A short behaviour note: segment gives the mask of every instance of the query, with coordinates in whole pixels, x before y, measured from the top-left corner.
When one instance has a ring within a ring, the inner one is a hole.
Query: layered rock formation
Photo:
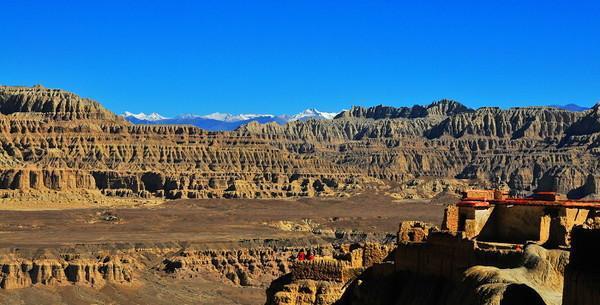
[[[273,281],[267,290],[267,305],[310,305],[315,304],[324,305],[333,304],[339,301],[350,282],[357,278],[361,273],[390,258],[394,247],[392,243],[367,243],[344,244],[332,255],[320,257],[312,261],[295,262],[291,267],[291,272]]]
[[[365,180],[359,169],[350,168],[305,154],[292,153],[260,138],[236,133],[212,133],[190,126],[133,125],[108,111],[95,102],[64,91],[44,88],[0,87],[0,124],[2,148],[0,152],[0,188],[6,190],[39,190],[64,192],[77,189],[101,190],[105,195],[178,198],[201,198],[224,197],[230,198],[283,197],[333,195],[351,191],[358,186],[357,182]]]
[[[95,258],[72,258],[56,256],[56,257],[36,259],[17,258],[8,256],[10,257],[2,257],[3,262],[0,262],[0,288],[7,289],[13,289],[29,287],[33,285],[53,286],[74,285],[80,285],[92,287],[101,287],[108,283],[123,285],[124,284],[131,284],[134,280],[134,270],[138,268],[135,260],[130,257],[112,256],[106,256]]]
[[[473,184],[485,185],[502,179],[515,191],[555,190],[576,198],[597,195],[600,183],[597,173],[600,136],[598,106],[586,112],[571,112],[554,108],[516,108],[505,110],[494,108],[470,109],[454,101],[443,100],[427,106],[354,108],[329,121],[295,121],[285,125],[252,123],[231,132],[209,132],[185,125],[132,125],[104,108],[96,102],[62,90],[33,87],[0,87],[0,189],[7,190],[69,191],[75,189],[86,189],[113,196],[184,198],[263,198],[309,196],[342,196],[362,191],[366,185],[400,184],[399,197],[431,197],[438,193],[458,191],[454,186]],[[424,184],[423,191],[407,191],[405,186],[415,182]],[[427,187],[432,178],[442,187]]]
[[[236,285],[247,286],[259,286],[265,283],[269,283],[274,279],[285,273],[289,272],[289,268],[291,261],[300,248],[296,247],[278,247],[274,248],[262,247],[248,248],[221,250],[183,250],[175,254],[164,259],[162,263],[158,269],[166,273],[178,277],[195,277],[208,272],[213,274],[225,281]]]
[[[595,173],[598,166],[598,132],[592,128],[580,135],[581,131],[596,118],[597,107],[587,112],[572,112],[545,107],[512,108],[507,110],[496,108],[482,108],[475,111],[454,106],[450,101],[430,105],[424,113],[418,115],[404,114],[406,109],[395,112],[386,107],[379,106],[368,109],[356,108],[342,113],[333,121],[313,121],[288,124],[284,126],[264,125],[249,125],[239,130],[253,135],[267,137],[286,143],[298,143],[283,148],[293,152],[307,151],[338,163],[360,168],[371,177],[405,184],[418,178],[460,179],[481,185],[503,181],[515,192],[530,192],[534,190],[555,191],[564,193],[573,198],[597,195],[598,177]],[[453,110],[442,111],[438,108]]]
[[[300,240],[269,240],[240,241],[216,245],[187,243],[138,243],[134,245],[124,244],[107,244],[79,246],[64,248],[30,249],[2,249],[0,256],[0,289],[12,290],[33,287],[79,286],[100,289],[108,285],[115,287],[138,287],[157,277],[172,280],[180,280],[200,278],[207,279],[223,285],[238,287],[267,287],[275,280],[291,272],[297,262],[296,257],[300,249],[312,251],[319,259],[338,259],[346,264],[345,274],[358,268],[367,267],[387,256],[393,247],[391,244],[383,244],[371,242],[366,244],[333,244],[325,242],[307,247],[292,244],[304,242]],[[340,296],[341,290],[337,289],[336,296]]]

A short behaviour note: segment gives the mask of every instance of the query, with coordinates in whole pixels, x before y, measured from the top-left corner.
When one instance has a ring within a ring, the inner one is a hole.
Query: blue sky
[[[600,100],[600,1],[264,1],[5,1],[2,6],[0,61],[0,83],[10,85],[28,85],[39,84],[66,89],[97,100],[113,111],[155,111],[165,114],[227,112],[295,113],[312,106],[325,111],[334,111],[351,106],[383,104],[397,106],[428,103],[441,98],[452,98],[472,107],[538,105],[575,103],[589,107]]]

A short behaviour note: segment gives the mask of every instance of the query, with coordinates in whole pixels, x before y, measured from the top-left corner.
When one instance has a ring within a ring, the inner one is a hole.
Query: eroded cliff
[[[431,197],[441,192],[455,192],[459,185],[473,184],[486,185],[501,179],[517,192],[529,192],[533,190],[555,190],[576,198],[597,195],[600,184],[597,172],[599,151],[598,106],[586,112],[572,112],[546,107],[513,108],[506,110],[495,108],[470,109],[454,101],[443,100],[430,105],[407,108],[382,107],[356,108],[342,113],[333,120],[291,122],[285,125],[252,123],[232,132],[208,132],[191,126],[177,125],[132,125],[102,107],[99,103],[62,90],[37,87],[5,87],[0,87],[0,185],[5,197],[15,197],[14,191],[50,191],[91,190],[112,196],[152,198],[263,198],[317,196],[344,196],[363,191],[366,185],[400,185],[396,197]],[[417,193],[404,191],[415,184],[422,185]],[[440,187],[427,186],[434,179]]]

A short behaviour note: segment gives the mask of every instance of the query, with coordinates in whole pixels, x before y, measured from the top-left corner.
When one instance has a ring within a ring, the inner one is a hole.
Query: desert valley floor
[[[265,300],[265,287],[243,287],[224,281],[216,275],[208,273],[190,278],[173,277],[153,269],[151,265],[159,265],[166,249],[179,249],[189,247],[204,249],[234,249],[238,247],[251,247],[266,240],[281,246],[307,246],[326,242],[325,232],[337,232],[343,234],[368,232],[380,239],[397,231],[398,223],[403,220],[415,219],[440,224],[444,206],[426,201],[397,201],[380,193],[340,199],[258,200],[224,200],[212,199],[168,201],[164,204],[132,207],[35,210],[19,211],[13,207],[0,213],[0,246],[4,253],[16,253],[25,257],[54,257],[65,252],[82,253],[102,251],[107,252],[136,248],[157,249],[153,255],[148,255],[144,264],[148,267],[132,285],[115,287],[112,283],[97,289],[79,285],[33,287],[11,290],[0,290],[0,304],[121,304],[263,304]],[[324,234],[315,234],[316,229]]]

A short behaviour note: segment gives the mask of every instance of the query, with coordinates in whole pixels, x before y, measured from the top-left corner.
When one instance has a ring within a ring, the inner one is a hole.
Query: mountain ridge
[[[1,87],[0,92],[0,191],[11,197],[23,190],[66,192],[77,190],[99,191],[106,196],[175,198],[268,198],[315,196],[346,196],[363,191],[366,186],[377,188],[395,184],[393,192],[397,198],[429,198],[443,191],[457,191],[468,185],[486,187],[500,179],[517,192],[555,191],[567,194],[571,198],[596,197],[600,188],[600,133],[599,106],[583,112],[575,112],[548,107],[520,107],[507,109],[484,107],[474,110],[452,101],[433,103],[427,106],[396,108],[379,106],[350,110],[330,120],[296,120],[283,124],[250,122],[231,131],[214,132],[187,125],[133,124],[107,110],[98,103],[64,91],[43,88]]]
[[[211,131],[231,131],[252,122],[257,122],[263,124],[274,122],[280,124],[285,124],[292,121],[313,119],[322,120],[328,120],[346,118],[385,119],[403,118],[407,119],[422,118],[430,116],[448,116],[468,112],[473,112],[479,110],[470,108],[456,101],[448,99],[442,99],[426,105],[400,106],[401,107],[378,105],[369,107],[353,106],[348,110],[342,110],[338,112],[323,112],[313,108],[309,108],[299,113],[292,115],[255,114],[251,113],[245,114],[234,114],[217,112],[206,115],[183,114],[172,117],[166,117],[154,112],[147,114],[143,112],[136,114],[127,111],[120,115],[134,124],[187,124]],[[545,108],[549,107],[572,112],[581,112],[591,109],[573,104],[560,105],[513,107],[507,109],[528,108]],[[499,107],[482,107],[478,109],[495,108]]]
[[[298,120],[319,119],[332,119],[337,114],[333,113],[319,111],[315,108],[309,108],[301,112],[293,115],[252,114],[238,114],[220,113],[218,112],[206,115],[185,114],[176,116],[172,118],[162,116],[155,112],[148,115],[144,113],[135,114],[127,111],[121,115],[127,120],[135,124],[187,124],[211,131],[230,131],[251,122],[257,122],[263,124],[273,122],[280,124]]]

